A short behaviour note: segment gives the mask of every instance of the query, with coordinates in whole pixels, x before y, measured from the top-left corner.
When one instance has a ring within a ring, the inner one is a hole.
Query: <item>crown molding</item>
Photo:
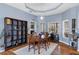
[[[27,5],[25,2],[25,7],[31,11],[29,12],[36,12],[43,13],[52,11],[57,9],[63,5],[63,3],[61,3],[57,6],[54,8],[48,10],[42,11],[35,10],[31,8],[28,6]]]

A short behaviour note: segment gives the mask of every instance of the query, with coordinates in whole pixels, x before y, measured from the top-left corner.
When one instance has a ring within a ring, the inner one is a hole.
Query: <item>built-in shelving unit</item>
[[[35,22],[33,21],[31,22],[30,23],[30,33],[33,34],[31,33],[35,32]]]
[[[76,27],[76,19],[72,19],[72,33],[75,34],[75,33],[76,29],[75,31]]]
[[[16,46],[27,42],[27,21],[23,21],[18,19],[8,18],[10,17],[5,17],[4,20],[4,32],[5,30],[4,35],[5,33],[4,38],[5,48],[14,47]]]

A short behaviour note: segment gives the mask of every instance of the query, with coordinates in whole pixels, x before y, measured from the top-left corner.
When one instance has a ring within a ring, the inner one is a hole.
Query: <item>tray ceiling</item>
[[[6,3],[6,4],[19,9],[31,14],[38,16],[47,16],[61,13],[69,9],[70,8],[74,7],[78,5],[79,5],[78,3]]]

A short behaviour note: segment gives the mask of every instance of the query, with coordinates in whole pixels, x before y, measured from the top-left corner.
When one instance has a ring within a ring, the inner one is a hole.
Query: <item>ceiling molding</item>
[[[63,3],[61,3],[54,8],[47,10],[43,11],[35,10],[31,8],[28,6],[27,7],[27,3],[25,3],[25,7],[31,11],[29,12],[36,12],[43,13],[52,11],[57,9],[63,5]]]
[[[6,3],[6,5],[10,5],[8,6],[14,7],[21,10],[26,12],[27,13],[37,16],[47,16],[59,14],[64,12],[69,9],[74,7],[79,6],[79,3],[61,3],[61,5],[59,5],[60,3],[54,6],[53,3],[50,4],[46,6],[45,5],[42,7],[43,4],[40,3],[36,4],[32,5],[34,6],[30,5],[30,7],[34,7],[32,8],[38,11],[35,11],[35,12],[27,8],[26,9],[25,3]],[[50,9],[54,8],[53,9],[53,10]],[[28,4],[27,2],[26,4]],[[46,2],[45,4],[47,4]],[[41,12],[39,12],[40,10]],[[60,6],[57,6],[58,5]],[[44,6],[45,6],[45,7],[44,8]],[[56,6],[58,7],[55,7]],[[35,9],[35,7],[36,7],[36,8]],[[45,11],[46,12],[44,12],[44,11]],[[42,11],[43,11],[43,12],[42,12]]]

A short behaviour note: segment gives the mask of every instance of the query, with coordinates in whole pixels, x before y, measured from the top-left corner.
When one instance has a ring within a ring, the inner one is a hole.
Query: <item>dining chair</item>
[[[46,45],[49,49],[50,41],[50,40],[48,32],[45,32],[45,37]]]
[[[30,34],[28,39],[28,45],[29,45],[29,48],[28,49],[30,51],[31,48],[33,48],[34,49],[34,55],[36,50],[38,50],[38,54],[40,54],[40,41],[39,41],[39,37],[32,34]],[[37,49],[35,47],[37,47]],[[33,46],[31,47],[31,46]]]
[[[33,37],[33,35],[31,33],[28,37],[28,41],[29,49],[28,48],[29,52],[31,48],[34,48],[36,47],[34,46],[35,44]],[[31,46],[32,46],[33,47],[31,47]]]

